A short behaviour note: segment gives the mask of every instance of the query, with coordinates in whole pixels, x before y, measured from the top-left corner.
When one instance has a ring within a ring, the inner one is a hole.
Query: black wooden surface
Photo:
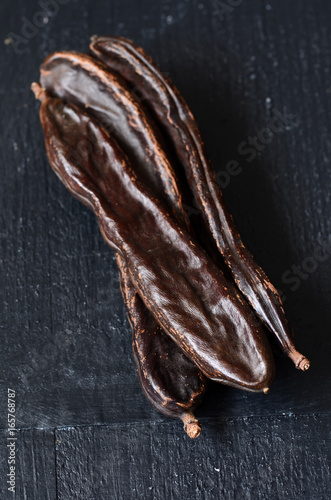
[[[331,265],[330,197],[331,179],[331,3],[326,0],[283,0],[165,1],[73,0],[48,3],[48,14],[36,1],[6,0],[1,3],[1,104],[0,137],[2,154],[0,184],[1,379],[0,422],[1,499],[14,497],[7,489],[7,387],[15,389],[17,402],[17,499],[173,499],[331,499],[330,447]],[[39,106],[28,87],[38,78],[38,67],[48,53],[60,49],[86,51],[91,34],[125,35],[144,47],[179,87],[198,120],[227,202],[246,244],[283,294],[287,314],[295,331],[298,348],[312,360],[308,373],[297,372],[289,360],[276,351],[277,375],[269,395],[255,395],[212,383],[198,413],[204,432],[196,442],[188,441],[179,424],[155,412],[141,394],[131,354],[130,332],[120,294],[114,255],[103,241],[93,215],[70,196],[52,172],[47,162],[38,115]],[[256,136],[266,139],[255,155],[238,153],[238,146]],[[278,115],[285,117],[271,138],[264,132]],[[225,173],[231,159],[237,162],[234,174]]]

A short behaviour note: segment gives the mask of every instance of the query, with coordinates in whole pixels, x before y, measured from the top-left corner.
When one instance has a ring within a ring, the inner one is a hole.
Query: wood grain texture
[[[2,500],[16,499],[25,500],[56,500],[58,497],[56,483],[57,479],[56,464],[55,434],[53,429],[23,429],[15,433],[16,441],[15,464],[16,470],[15,493],[8,491],[7,479],[8,481],[9,466],[7,462],[9,454],[6,446],[8,442],[8,433],[3,431],[1,433],[0,468],[1,477],[0,492],[0,496]]]
[[[17,432],[17,463],[16,498],[24,500],[150,500],[176,499],[187,500],[231,500],[235,499],[260,500],[277,500],[284,498],[291,500],[329,500],[331,492],[331,456],[329,442],[331,427],[329,416],[324,415],[292,416],[247,417],[235,419],[203,419],[204,432],[194,443],[187,437],[175,421],[160,423],[150,422],[58,428],[53,430],[25,429]],[[0,462],[0,476],[4,479],[8,471],[7,454],[1,445]],[[0,489],[2,500],[13,498],[3,479]],[[6,442],[7,433],[2,432],[2,443]]]
[[[1,92],[0,144],[2,153],[0,184],[0,294],[1,360],[0,383],[4,395],[8,386],[17,390],[17,428],[51,428],[70,425],[111,425],[97,438],[104,448],[98,450],[93,441],[76,456],[74,443],[80,442],[74,432],[68,437],[66,458],[60,453],[58,460],[70,468],[80,468],[76,460],[88,459],[83,453],[98,454],[100,468],[95,477],[109,480],[105,495],[120,495],[126,478],[142,498],[214,498],[203,491],[225,491],[225,498],[243,499],[243,486],[253,499],[253,487],[264,498],[286,498],[287,484],[301,493],[291,498],[328,499],[330,478],[323,453],[330,452],[326,431],[331,410],[330,387],[331,251],[320,252],[321,245],[331,244],[330,192],[331,180],[331,101],[331,4],[326,0],[269,0],[244,0],[221,20],[216,2],[187,1],[71,0],[46,21],[22,48],[23,53],[14,53],[10,32],[22,35],[23,17],[31,21],[42,8],[34,1],[6,0],[1,3],[0,41],[5,42],[0,52]],[[196,116],[221,182],[229,160],[236,160],[242,172],[232,176],[222,191],[246,244],[285,298],[285,309],[295,332],[297,347],[311,359],[312,365],[308,373],[298,373],[287,359],[276,351],[277,377],[268,396],[254,395],[211,383],[204,403],[198,413],[199,418],[241,417],[217,433],[207,422],[202,442],[188,445],[180,427],[157,414],[141,395],[132,359],[130,332],[120,294],[114,257],[101,238],[93,215],[71,198],[52,172],[47,162],[38,112],[39,107],[28,87],[38,76],[38,69],[45,56],[58,48],[86,51],[91,34],[125,35],[144,47],[177,85]],[[269,126],[276,111],[293,115],[252,160],[237,151],[239,145]],[[95,487],[90,464],[84,475],[76,475],[76,491]],[[177,459],[171,473],[178,487],[161,479],[162,470]],[[62,481],[61,498],[75,487],[67,472]],[[6,428],[6,397],[0,398],[0,428]],[[207,467],[209,453],[220,472],[216,480]],[[199,452],[188,465],[179,449],[192,454],[198,445]],[[254,415],[256,437],[250,441],[247,425]],[[119,478],[109,473],[110,442],[114,443],[111,466]],[[127,451],[132,442],[134,462],[127,464]],[[30,431],[31,447],[40,434]],[[238,441],[241,427],[248,441]],[[272,468],[263,465],[259,449]],[[251,472],[240,482],[244,467]],[[43,490],[34,498],[46,499]],[[153,476],[159,486],[153,490]],[[249,441],[253,452],[248,454]]]
[[[76,499],[83,500],[164,500],[210,500],[264,500],[295,499],[310,500],[329,500],[331,491],[330,482],[330,452],[328,441],[331,429],[329,416],[285,416],[284,417],[248,418],[203,421],[204,432],[194,443],[182,435],[181,430],[171,423],[134,423],[126,425],[83,427],[68,429],[57,429],[56,434],[58,482],[58,500]]]

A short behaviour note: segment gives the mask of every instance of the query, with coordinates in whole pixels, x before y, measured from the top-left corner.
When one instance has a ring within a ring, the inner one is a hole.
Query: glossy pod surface
[[[259,317],[275,336],[284,352],[289,356],[298,368],[305,370],[309,368],[309,360],[297,351],[294,344],[292,332],[287,321],[279,294],[266,275],[243,244],[231,216],[226,209],[221,192],[217,184],[214,172],[207,157],[203,141],[197,124],[185,101],[169,78],[162,74],[150,56],[142,49],[129,40],[121,37],[94,37],[90,46],[91,54],[113,70],[121,74],[136,92],[163,129],[164,133],[171,142],[184,169],[189,184],[195,197],[196,205],[200,208],[216,244],[231,272],[234,280]]]
[[[231,283],[227,282],[208,256],[197,246],[184,227],[175,221],[170,213],[140,184],[131,168],[127,159],[113,138],[86,114],[74,106],[55,99],[46,99],[41,105],[41,119],[45,133],[47,153],[53,168],[72,194],[93,209],[98,218],[101,231],[107,242],[125,259],[130,271],[130,277],[137,291],[162,327],[182,349],[185,353],[209,378],[234,386],[260,392],[270,386],[274,373],[274,366],[269,346],[248,305],[244,302]],[[74,157],[79,142],[79,161]]]

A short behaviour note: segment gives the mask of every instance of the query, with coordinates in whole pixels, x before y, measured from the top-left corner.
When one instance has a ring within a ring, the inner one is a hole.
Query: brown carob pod
[[[197,124],[185,101],[170,79],[163,74],[149,55],[142,49],[129,40],[121,37],[93,37],[90,47],[90,53],[110,68],[123,76],[136,94],[163,128],[164,133],[172,143],[185,171],[188,182],[194,194],[196,204],[201,211],[213,237],[238,287],[252,306],[258,316],[276,337],[281,347],[299,369],[306,370],[310,367],[309,360],[296,350],[291,329],[288,324],[279,294],[266,275],[243,244],[232,217],[227,210],[213,170],[207,157],[204,144]]]
[[[267,391],[274,375],[274,364],[269,345],[260,326],[252,316],[250,309],[231,283],[226,280],[204,251],[197,246],[183,225],[176,221],[137,179],[125,155],[113,138],[88,115],[79,109],[58,99],[45,99],[42,103],[40,113],[48,156],[53,169],[73,195],[94,211],[98,219],[101,232],[108,243],[126,262],[135,288],[160,325],[203,372],[209,378],[233,386],[256,392]],[[74,157],[79,143],[79,158]]]
[[[147,182],[151,189],[165,199],[169,200],[168,206],[170,211],[174,211],[177,217],[184,220],[188,225],[188,219],[182,207],[181,197],[171,165],[160,144],[160,139],[155,131],[155,126],[135,102],[125,82],[119,77],[105,73],[100,65],[83,54],[62,52],[48,57],[42,66],[41,73],[41,80],[48,92],[57,97],[63,97],[80,105],[100,119],[103,124],[116,138],[125,149],[139,174]],[[160,395],[166,395],[168,390],[165,380],[161,380],[157,371],[149,374],[150,387],[157,387],[159,394],[152,394],[152,390],[149,391],[149,400],[159,410],[168,406],[167,415],[171,413],[170,395],[160,402]],[[195,365],[191,371],[195,371],[197,385],[192,389],[192,399],[188,402],[188,406],[198,406],[195,402],[195,394],[199,396],[199,401],[206,388],[205,384],[197,387],[203,378]],[[141,385],[147,377],[141,373],[141,369],[147,369],[149,365],[143,360],[139,360],[139,353],[135,352],[135,361]],[[137,319],[133,331],[133,346],[137,342],[143,343],[143,335]],[[163,357],[159,358],[159,373],[167,371],[164,362],[167,354],[163,352]],[[139,310],[135,315],[132,306],[128,316],[135,316],[142,322],[143,313]],[[155,331],[143,333],[146,337],[153,335],[157,339],[160,334],[160,327]],[[197,420],[191,415],[191,435],[199,435],[192,428],[197,424]],[[178,369],[182,376],[189,362],[188,360]],[[128,287],[128,275],[119,277]],[[168,345],[174,344],[172,349],[175,353],[179,348],[169,339]],[[159,353],[162,346],[167,347],[167,341],[159,344]],[[123,264],[120,268],[120,274],[126,270]],[[179,411],[174,411],[174,417],[178,417]],[[145,315],[150,316],[149,311],[145,308]],[[141,387],[146,395],[145,387]],[[186,418],[182,410],[181,415]],[[180,353],[177,359],[181,359]]]
[[[132,341],[134,359],[141,387],[146,398],[157,410],[169,417],[181,419],[188,436],[193,439],[200,435],[201,427],[193,412],[202,399],[207,387],[205,377],[195,364],[186,357],[174,341],[164,333],[135,290],[130,280],[128,268],[124,260],[120,255],[116,253],[116,260],[120,273],[120,283],[122,295],[126,306],[128,316],[132,329],[133,343]],[[32,84],[32,89],[38,99],[42,101],[47,98],[46,92],[37,84]],[[78,160],[80,153],[74,152]]]
[[[145,305],[132,284],[127,266],[124,260],[120,255],[116,253],[116,259],[120,272],[120,283],[122,294],[133,333],[133,354],[141,387],[146,398],[158,411],[172,418],[180,418],[183,422],[185,430],[190,438],[195,438],[200,435],[201,425],[192,412],[201,401],[206,389],[206,379],[202,373],[184,354],[171,338],[162,329]]]

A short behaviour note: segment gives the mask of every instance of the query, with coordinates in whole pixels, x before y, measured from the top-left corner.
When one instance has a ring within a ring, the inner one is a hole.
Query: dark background
[[[17,463],[16,498],[31,500],[125,500],[294,499],[325,500],[331,498],[330,450],[331,265],[330,202],[331,172],[331,3],[327,0],[245,0],[241,1],[72,0],[43,7],[35,1],[6,0],[1,3],[1,115],[0,216],[1,301],[0,428],[1,499],[14,498],[7,490],[7,388],[16,390]],[[276,355],[277,376],[268,396],[252,394],[213,383],[197,414],[204,428],[197,441],[188,440],[180,423],[155,412],[141,394],[131,354],[130,331],[120,293],[114,255],[102,239],[93,214],[72,198],[48,166],[38,114],[39,106],[29,88],[32,81],[38,80],[38,67],[49,52],[62,49],[87,51],[91,34],[127,36],[146,49],[177,85],[197,118],[220,181],[230,159],[238,161],[241,173],[229,177],[223,192],[245,242],[283,296],[286,312],[295,332],[298,349],[310,358],[312,365],[307,373],[299,372],[279,350]],[[238,145],[268,128],[275,113],[291,115],[250,163],[248,155],[239,154]]]

